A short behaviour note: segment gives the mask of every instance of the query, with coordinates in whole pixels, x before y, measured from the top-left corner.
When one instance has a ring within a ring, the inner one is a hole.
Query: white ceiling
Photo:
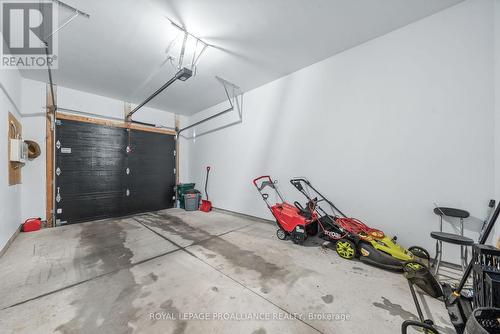
[[[199,62],[198,75],[185,82],[176,82],[150,103],[150,106],[183,114],[190,115],[225,100],[222,88],[213,77],[217,75],[235,83],[247,91],[354,46],[384,34],[460,2],[461,0],[210,0],[66,0],[65,2],[88,12],[91,19],[79,17],[62,30],[59,35],[59,69],[54,71],[55,84],[135,103],[140,102],[164,83],[176,72],[169,63],[160,68],[166,57],[166,49],[176,33],[166,16],[183,25],[192,33],[217,47],[208,49]],[[47,71],[31,71],[22,71],[24,77],[47,82]],[[60,6],[60,20],[72,13]],[[153,76],[144,86],[140,85]]]

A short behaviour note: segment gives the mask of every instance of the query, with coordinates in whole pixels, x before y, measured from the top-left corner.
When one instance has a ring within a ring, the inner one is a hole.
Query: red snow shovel
[[[200,207],[200,211],[206,212],[210,212],[212,209],[212,204],[209,200],[207,190],[208,180],[210,168],[210,166],[207,166],[206,169],[207,173],[206,175],[205,190],[206,200],[202,200],[202,203]]]

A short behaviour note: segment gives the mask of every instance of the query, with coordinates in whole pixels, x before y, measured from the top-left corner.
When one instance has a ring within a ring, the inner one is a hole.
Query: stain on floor
[[[290,271],[273,263],[266,260],[252,251],[245,250],[234,244],[224,239],[218,237],[200,243],[200,245],[207,249],[224,257],[231,265],[248,270],[255,271],[258,273],[262,281],[267,281],[271,279],[277,279],[285,281],[290,273]]]
[[[145,225],[152,228],[158,228],[167,233],[179,236],[183,239],[196,243],[215,236],[206,231],[188,224],[178,217],[164,212],[155,212],[146,214],[136,217],[136,220]]]
[[[149,276],[153,282],[156,282],[158,280],[158,276],[152,272],[149,274]]]
[[[402,306],[398,304],[393,303],[388,299],[384,297],[382,297],[382,303],[376,302],[373,303],[373,306],[388,311],[391,316],[395,316],[399,317],[403,320],[417,320],[418,318],[416,315],[402,308]]]
[[[108,295],[115,295],[115,298],[101,298],[102,290],[92,289],[92,285],[82,285],[85,291],[79,294],[80,298],[76,299],[72,306],[76,308],[74,312],[75,316],[69,321],[55,329],[63,333],[73,333],[77,332],[84,333],[113,332],[120,328],[120,333],[132,333],[133,329],[127,325],[130,318],[134,318],[138,310],[133,307],[133,301],[140,296],[140,288],[129,269],[125,269],[113,274],[113,283],[108,286],[106,290]],[[75,266],[84,266],[85,269],[99,266],[107,268],[115,268],[117,265],[123,267],[130,265],[133,253],[129,248],[125,247],[126,232],[119,222],[106,222],[103,227],[107,229],[107,233],[111,232],[115,237],[110,245],[98,234],[99,229],[82,229],[79,241],[81,247],[76,248],[78,253],[75,257]],[[120,254],[119,258],[115,254]]]
[[[333,302],[334,298],[331,294],[327,294],[329,295],[322,296],[321,299],[325,302],[323,303],[330,304]]]
[[[288,283],[290,287],[300,278],[312,273],[312,271],[306,270],[295,270],[292,272],[274,263],[268,261],[259,255],[252,251],[246,250],[231,242],[216,235],[211,234],[199,228],[191,226],[178,217],[162,212],[156,212],[139,216],[134,219],[147,226],[158,228],[167,233],[179,236],[183,239],[199,245],[212,253],[202,252],[209,258],[215,258],[216,254],[221,256],[233,266],[237,271],[243,269],[257,272],[262,285],[262,293],[268,293],[270,289],[268,282],[273,279]]]
[[[180,313],[178,308],[174,306],[173,301],[170,299],[161,304],[161,306],[162,310],[167,313],[170,314],[174,315],[175,319],[175,326],[174,330],[171,334],[184,334],[187,327],[187,321],[183,320],[180,320],[178,316],[179,316]]]

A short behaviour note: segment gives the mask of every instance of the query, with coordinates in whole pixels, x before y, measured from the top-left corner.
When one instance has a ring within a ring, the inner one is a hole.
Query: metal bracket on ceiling
[[[185,68],[191,70],[193,76],[195,76],[197,72],[197,65],[201,57],[208,47],[214,47],[213,45],[206,42],[188,31],[182,26],[176,23],[170,18],[166,17],[170,24],[176,28],[183,35],[181,49],[179,55],[174,56],[170,52],[178,42],[179,34],[170,42],[165,51],[167,58],[139,85],[129,97],[131,101],[140,90],[144,88],[148,83],[160,73],[165,65],[170,63],[172,65],[179,71]],[[195,41],[195,44],[191,61],[189,64],[184,65],[188,37],[192,37]],[[178,64],[173,64],[175,60]]]
[[[195,36],[189,32],[183,27],[176,23],[171,19],[167,18],[171,24],[183,33],[183,40],[178,61],[177,68],[178,72],[169,80],[126,115],[125,120],[128,121],[132,121],[131,117],[140,109],[176,81],[176,80],[185,81],[191,77],[196,75],[196,66],[200,58],[204,52],[210,44]],[[187,41],[188,37],[192,37],[196,41],[190,65],[184,65],[184,61]],[[138,87],[141,88],[153,78],[156,73],[153,73]],[[172,48],[175,40],[167,47],[167,52]],[[202,46],[200,51],[198,51],[200,45]],[[162,66],[157,71],[161,70]],[[173,59],[175,58],[171,57],[169,58]]]
[[[179,70],[184,66],[183,64],[185,53],[186,45],[188,37],[194,38],[196,42],[193,52],[192,58],[189,67],[195,75],[196,71],[196,66],[200,58],[208,47],[212,47],[212,45],[204,41],[198,37],[189,32],[188,32],[186,28],[176,23],[171,19],[167,17],[171,24],[173,26],[183,33],[183,42],[180,53],[177,67]],[[199,45],[201,45],[200,51],[198,52]],[[167,50],[171,49],[171,45]]]
[[[173,26],[183,32],[183,42],[180,53],[177,67],[178,71],[173,77],[136,107],[126,115],[126,120],[132,121],[131,120],[132,115],[167,88],[177,80],[184,81],[195,75],[196,69],[196,65],[199,59],[205,50],[210,45],[199,38],[195,36],[190,33],[184,28],[167,18]],[[189,67],[184,66],[184,58],[186,49],[186,45],[188,36],[195,38],[196,42],[195,48],[193,52],[193,56]],[[197,54],[198,44],[201,43],[202,47],[201,51]],[[141,86],[145,85],[143,83]]]
[[[203,135],[210,133],[238,124],[242,122],[242,112],[243,94],[238,86],[220,77],[216,76],[216,80],[222,85],[228,102],[230,106],[224,110],[185,127],[180,129],[177,134],[186,139],[194,139]],[[198,134],[192,133],[194,134],[190,136],[186,136],[182,135],[182,132],[195,127],[209,121],[219,117],[236,109],[238,117],[238,120],[235,121]]]
[[[88,18],[91,16],[89,14],[83,11],[79,10],[79,9],[64,2],[59,0],[51,0],[55,3],[61,6],[69,9],[78,13],[78,14]]]
[[[44,39],[46,40],[51,37],[65,27],[76,18],[79,16],[82,16],[86,18],[90,18],[90,14],[89,14],[59,0],[51,0],[55,3],[74,12],[74,14],[70,17],[62,24],[57,28],[49,35]]]

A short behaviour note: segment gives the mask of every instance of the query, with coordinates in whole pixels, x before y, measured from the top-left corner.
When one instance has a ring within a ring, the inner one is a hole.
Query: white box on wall
[[[11,139],[10,142],[10,161],[13,162],[25,163],[27,159],[28,155],[28,145],[21,139]]]

